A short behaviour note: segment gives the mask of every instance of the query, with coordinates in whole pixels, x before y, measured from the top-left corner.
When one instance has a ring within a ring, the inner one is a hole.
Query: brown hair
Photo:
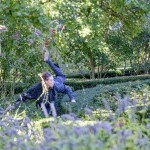
[[[41,75],[42,79],[44,80],[48,80],[48,78],[52,75],[48,72],[43,72]]]

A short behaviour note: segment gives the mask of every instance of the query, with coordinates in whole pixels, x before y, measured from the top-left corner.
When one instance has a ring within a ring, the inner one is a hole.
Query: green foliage
[[[68,106],[67,108],[66,105],[67,98],[66,95],[63,99],[62,104],[64,108],[70,109],[69,111],[80,114],[84,114],[81,112],[83,112],[85,107],[88,107],[95,110],[96,109],[100,109],[102,106],[102,99],[105,98],[108,99],[112,110],[116,110],[117,105],[117,101],[113,96],[117,94],[115,93],[119,93],[121,97],[127,94],[133,94],[131,97],[138,93],[144,95],[144,92],[149,97],[148,90],[147,86],[143,93],[141,89],[141,91],[137,91],[143,86],[142,84],[150,85],[150,80],[144,80],[142,81],[138,81],[122,83],[105,85],[103,84],[97,85],[97,86],[93,88],[89,88],[81,90],[76,91],[75,94],[77,104],[70,104],[69,108]],[[142,104],[143,102],[143,100],[141,100],[141,103],[139,101],[139,105]],[[106,93],[107,97],[107,98],[105,96]],[[139,97],[138,98],[139,100]],[[139,108],[140,110],[140,107]]]
[[[37,80],[37,74],[45,69],[42,59],[42,50],[44,39],[48,40],[51,51],[54,59],[59,60],[62,64],[61,55],[66,63],[75,63],[75,69],[82,71],[81,63],[91,74],[91,78],[95,77],[94,73],[98,70],[99,77],[105,73],[110,69],[115,69],[122,64],[129,64],[138,75],[141,69],[148,73],[149,69],[149,20],[148,15],[150,6],[148,1],[138,0],[108,0],[104,1],[88,0],[81,1],[55,0],[54,1],[40,0],[35,1],[31,0],[22,1],[10,0],[1,0],[0,7],[0,24],[7,25],[8,31],[4,33],[0,32],[1,44],[2,47],[0,57],[0,95],[1,100],[0,111],[0,145],[1,149],[59,149],[64,150],[77,149],[90,149],[94,150],[101,149],[117,149],[121,150],[128,149],[149,149],[150,145],[150,118],[150,94],[149,96],[150,84],[149,75],[142,76],[120,77],[97,80],[67,80],[66,84],[71,85],[75,91],[75,95],[77,103],[70,103],[66,96],[60,95],[60,99],[57,100],[56,105],[57,111],[60,116],[54,119],[50,117],[42,119],[44,116],[41,110],[35,108],[35,100],[24,103],[16,110],[12,110],[8,109],[10,105],[18,95],[13,95],[19,93]],[[111,74],[116,74],[119,76],[122,72],[111,72]],[[73,68],[67,69],[71,72]]]
[[[129,57],[132,52],[132,48],[131,44],[129,40],[130,39],[135,36],[142,30],[143,26],[146,22],[147,17],[144,15],[149,13],[148,12],[149,3],[141,1],[118,1],[114,0],[105,2],[106,1],[82,1],[84,2],[76,1],[71,2],[64,0],[59,1],[55,0],[56,4],[54,7],[57,12],[56,16],[66,27],[63,33],[59,35],[57,39],[57,43],[59,43],[59,47],[62,55],[66,62],[72,62],[76,64],[78,69],[80,69],[79,62],[81,63],[90,70],[92,74],[92,78],[94,78],[95,68],[98,67],[100,72],[101,72],[110,68],[116,68],[117,64],[121,61],[129,60]],[[111,43],[107,44],[107,39],[111,38],[110,34],[114,35],[119,34],[119,36],[112,36]],[[113,52],[115,46],[117,52]]]
[[[75,94],[77,103],[72,103],[68,102],[66,96],[61,100],[60,114],[62,113],[61,108],[63,108],[63,114],[55,118],[45,118],[40,110],[35,109],[35,101],[29,101],[26,103],[22,103],[21,107],[16,110],[2,110],[2,105],[0,108],[0,136],[0,144],[1,148],[6,149],[29,149],[40,149],[41,147],[47,149],[75,149],[91,149],[95,150],[100,149],[113,149],[117,148],[122,150],[123,149],[148,149],[150,145],[149,141],[150,137],[150,121],[149,117],[150,113],[150,92],[149,94],[150,86],[150,80],[144,80],[142,81],[138,81],[114,84],[106,85],[98,85],[94,88],[85,89],[76,91]],[[4,109],[8,104],[8,103],[3,106]],[[59,106],[58,104],[55,105]]]
[[[138,71],[134,69],[130,68],[126,68],[128,69],[119,69],[113,70],[103,71],[101,74],[101,78],[107,78],[112,77],[125,76],[138,75],[145,74],[145,70],[138,70]],[[90,77],[91,77],[89,72],[81,72],[80,74],[78,73],[71,73],[65,76],[67,76],[67,78],[72,79],[90,79]],[[97,72],[95,72],[95,78],[99,78],[99,73]]]
[[[68,85],[72,86],[74,90],[82,89],[87,88],[94,87],[99,84],[105,84],[103,85],[112,84],[119,83],[130,82],[138,80],[143,80],[150,79],[150,76],[148,75],[140,75],[136,76],[131,76],[115,77],[109,78],[97,79],[93,80],[83,79],[67,79],[65,83]]]
[[[34,2],[31,0],[19,2],[14,0],[10,1],[2,1],[0,5],[1,16],[0,17],[0,24],[4,24],[8,30],[4,33],[0,33],[1,42],[0,45],[2,47],[0,57],[0,63],[1,67],[0,70],[0,74],[1,78],[0,79],[1,91],[4,95],[8,93],[11,94],[21,92],[21,90],[28,86],[29,83],[32,84],[38,81],[38,73],[39,73],[46,69],[46,65],[44,65],[43,60],[43,46],[44,43],[50,35],[50,30],[53,26],[51,19],[52,16],[48,16],[48,15],[45,11],[45,9],[38,1]],[[18,88],[18,83],[24,83],[21,85],[21,88]]]
[[[16,80],[16,78],[19,80],[23,80],[25,81],[27,76],[30,75],[35,74],[40,70],[42,70],[41,63],[42,63],[41,58],[44,34],[44,33],[48,31],[49,27],[49,19],[44,12],[42,8],[38,5],[32,3],[32,1],[16,2],[18,1],[2,1],[1,6],[1,11],[2,11],[1,15],[0,20],[3,24],[7,26],[8,30],[3,36],[2,39],[2,52],[5,57],[4,58],[0,57],[1,67],[2,65],[1,72],[1,82],[3,82],[7,80]]]

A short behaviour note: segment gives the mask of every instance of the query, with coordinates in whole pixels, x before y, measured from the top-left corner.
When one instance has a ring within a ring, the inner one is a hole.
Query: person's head
[[[44,81],[47,87],[48,88],[52,88],[54,85],[54,79],[52,75],[48,72],[43,72],[41,75],[42,80]]]

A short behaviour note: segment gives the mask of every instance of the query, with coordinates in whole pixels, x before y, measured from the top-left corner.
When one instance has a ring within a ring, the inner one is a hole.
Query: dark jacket
[[[57,99],[57,93],[63,93],[68,95],[70,100],[74,99],[74,95],[72,89],[68,86],[64,84],[64,82],[66,78],[64,74],[61,70],[58,65],[53,64],[53,63],[50,58],[48,59],[50,60],[46,61],[50,67],[54,72],[56,76],[54,76],[54,84],[53,88],[49,89],[48,92],[48,100],[49,102],[54,101]],[[43,101],[43,99],[45,95],[42,95],[43,90],[42,87],[42,83],[40,82],[38,83],[37,83],[30,88],[22,94],[21,93],[22,101],[26,101],[28,99],[36,99],[40,101]]]

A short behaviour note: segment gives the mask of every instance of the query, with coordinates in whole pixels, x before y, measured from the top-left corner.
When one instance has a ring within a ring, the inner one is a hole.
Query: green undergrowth
[[[130,82],[114,84],[106,85],[100,84],[93,88],[88,88],[80,90],[78,90],[74,92],[76,100],[76,103],[71,103],[67,95],[63,96],[64,95],[60,95],[55,104],[56,106],[58,116],[59,115],[70,113],[74,113],[78,116],[82,117],[86,117],[85,114],[85,109],[88,108],[93,112],[94,112],[95,116],[99,116],[100,113],[108,115],[108,110],[103,106],[107,105],[104,103],[108,103],[109,110],[113,113],[115,112],[118,106],[118,99],[123,99],[126,95],[132,103],[134,102],[139,104],[138,108],[139,110],[143,108],[144,107],[143,105],[145,101],[146,105],[148,103],[150,84],[150,80],[146,80],[142,81],[138,81]],[[16,110],[20,113],[25,110],[26,114],[30,116],[34,118],[34,119],[40,117],[44,117],[44,116],[40,108],[37,109],[35,105],[36,104],[35,100],[29,100],[25,103],[22,103],[20,107]],[[10,103],[11,105],[15,98],[16,100],[18,96],[17,94],[11,101],[6,99],[2,100],[1,101],[1,105],[6,108]],[[138,99],[138,101],[135,100]],[[139,107],[142,106],[141,108]]]
[[[150,146],[150,97],[150,80],[140,80],[138,81],[121,83],[108,85],[100,84],[93,88],[88,88],[75,91],[75,95],[77,103],[70,103],[67,96],[60,95],[60,99],[56,103],[59,116],[55,118],[51,117],[45,118],[45,117],[41,110],[35,107],[35,101],[28,101],[27,103],[23,103],[15,110],[7,110],[6,106],[9,106],[12,102],[14,98],[10,99],[4,99],[1,101],[0,120],[0,145],[1,149],[23,150],[26,149],[33,150],[31,149],[40,150],[42,149],[47,150],[51,149],[58,150],[81,150],[109,150],[107,149],[116,150],[123,150],[127,149],[138,150],[148,150]],[[6,108],[3,113],[2,108]]]
[[[149,141],[150,137],[150,130],[149,123],[139,123],[135,120],[134,122],[131,118],[123,117],[118,117],[114,119],[116,120],[111,121],[89,120],[82,119],[78,120],[69,120],[69,115],[65,118],[63,117],[51,118],[46,118],[34,120],[30,120],[28,116],[24,115],[15,117],[8,113],[1,118],[0,137],[0,145],[1,149],[11,149],[16,150],[21,149],[19,150],[30,149],[39,150],[43,149],[45,150],[54,149],[68,150],[72,149],[77,150],[102,150],[115,149],[122,150],[126,149],[141,150],[149,149],[150,143]]]
[[[71,103],[67,102],[69,101],[67,96],[64,96],[62,101],[61,102],[63,107],[67,109],[68,111],[76,113],[80,115],[85,114],[83,113],[85,108],[86,107],[90,108],[93,110],[103,110],[105,101],[109,101],[106,103],[108,103],[111,111],[115,111],[117,108],[118,103],[118,99],[123,99],[124,97],[128,97],[128,98],[131,102],[132,103],[138,103],[139,106],[149,102],[148,100],[150,100],[150,91],[149,93],[150,87],[150,80],[146,80],[142,81],[138,80],[140,81],[128,82],[124,83],[112,84],[106,85],[100,84],[93,88],[89,88],[76,91],[75,94],[76,99],[77,103]],[[138,100],[138,101],[135,100],[139,99]]]

